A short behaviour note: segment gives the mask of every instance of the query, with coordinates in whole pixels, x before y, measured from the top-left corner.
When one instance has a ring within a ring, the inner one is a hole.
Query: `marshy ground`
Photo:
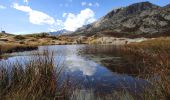
[[[36,52],[38,53],[34,56],[27,62],[22,65],[18,62],[8,64],[3,62],[0,66],[0,99],[4,100],[17,99],[27,100],[32,99],[36,100],[39,99],[50,100],[48,99],[65,100],[69,99],[74,100],[84,100],[84,98],[89,99],[97,99],[112,100],[113,98],[117,100],[124,100],[128,98],[128,100],[138,99],[145,100],[166,100],[170,99],[170,41],[170,37],[163,37],[161,38],[153,39],[138,43],[133,43],[120,46],[114,46],[110,45],[109,48],[99,48],[99,46],[107,46],[105,45],[95,45],[90,48],[83,48],[84,54],[92,54],[89,57],[95,61],[100,60],[101,64],[112,70],[114,72],[126,74],[130,75],[136,78],[140,78],[146,80],[151,86],[151,88],[144,88],[145,92],[137,95],[133,94],[125,89],[122,91],[117,91],[113,90],[113,93],[109,94],[100,94],[94,93],[90,90],[84,92],[80,91],[79,87],[74,86],[69,83],[69,78],[64,80],[63,81],[62,85],[58,86],[58,80],[62,72],[62,67],[55,67],[54,64],[58,63],[54,59],[53,53],[46,50],[42,53]],[[26,41],[24,36],[13,36],[11,35],[9,40],[5,40],[8,41],[0,44],[0,54],[9,53],[19,51],[29,50],[36,49],[38,45],[45,45],[45,42],[48,44],[48,41],[39,42],[42,39],[46,40],[48,38],[53,39],[55,42],[56,37],[36,36],[27,36]],[[34,42],[25,42],[30,39],[27,38],[35,39]],[[17,41],[12,39],[20,39],[16,42]],[[99,59],[95,60],[95,58],[96,57]],[[3,42],[5,39],[3,36]],[[10,70],[7,68],[13,68]]]

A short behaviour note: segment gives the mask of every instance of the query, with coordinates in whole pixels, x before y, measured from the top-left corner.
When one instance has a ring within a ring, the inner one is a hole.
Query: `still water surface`
[[[4,62],[15,62],[17,61],[21,63],[26,62],[32,55],[33,57],[34,52],[42,52],[43,50],[48,48],[48,50],[53,51],[55,55],[54,55],[56,66],[61,65],[59,66],[63,65],[64,66],[63,77],[61,78],[65,78],[65,76],[69,76],[71,80],[71,82],[80,86],[84,89],[92,89],[97,92],[101,91],[108,92],[115,90],[127,89],[134,92],[140,92],[143,86],[144,86],[147,84],[144,80],[140,79],[124,74],[119,74],[108,69],[107,67],[103,66],[98,62],[91,60],[90,56],[84,56],[86,55],[80,53],[84,48],[89,49],[91,48],[85,48],[90,46],[88,45],[56,45],[54,46],[40,46],[38,49],[38,50],[23,52],[14,53],[10,54],[13,55],[7,59],[3,60],[0,61],[1,63]],[[98,49],[99,50],[101,49],[101,45]],[[106,48],[106,46],[103,47]]]

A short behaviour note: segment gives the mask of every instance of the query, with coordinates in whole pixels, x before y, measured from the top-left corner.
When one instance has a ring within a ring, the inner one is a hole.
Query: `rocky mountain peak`
[[[129,15],[138,13],[145,10],[153,9],[160,8],[160,7],[149,2],[139,2],[141,3],[137,3],[130,5],[129,6],[116,9],[113,10],[106,15],[105,18],[110,18],[116,14],[116,15],[120,15],[127,16]]]
[[[72,32],[65,29],[62,29],[57,31],[51,32],[48,33],[51,35],[55,35],[53,36],[57,35],[66,34],[71,34]]]
[[[127,7],[126,8],[126,13],[127,15],[137,13],[135,12],[140,12],[146,10],[158,8],[160,7],[149,2],[139,2],[141,3],[136,3],[131,5]]]
[[[165,8],[170,8],[170,4],[169,4],[164,7]]]
[[[154,34],[167,33],[167,31],[170,31],[170,5],[164,6],[165,7],[160,7],[149,2],[139,2],[141,3],[136,3],[128,6],[126,7],[115,9],[108,13],[108,14],[101,18],[97,21],[91,24],[90,24],[78,29],[75,33],[79,34],[83,34],[83,33],[92,35],[97,34],[104,34],[110,32],[109,35],[110,33],[125,34]]]

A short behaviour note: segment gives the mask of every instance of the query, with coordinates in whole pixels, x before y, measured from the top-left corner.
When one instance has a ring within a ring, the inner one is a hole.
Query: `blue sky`
[[[113,9],[130,5],[130,4],[138,2],[147,1],[145,0],[0,0],[0,28],[10,33],[19,34],[27,34],[37,32],[43,32],[54,31],[62,29],[65,29],[73,31],[82,26],[83,25],[93,22],[106,14]],[[160,6],[164,6],[168,4],[170,4],[170,0],[147,0],[149,1]]]

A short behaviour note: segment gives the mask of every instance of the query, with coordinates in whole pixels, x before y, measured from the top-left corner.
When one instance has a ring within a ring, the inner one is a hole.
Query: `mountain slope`
[[[88,34],[86,35],[102,34],[108,33],[110,32],[118,34],[118,33],[135,34],[150,34],[163,33],[170,30],[170,6],[168,5],[164,7],[160,7],[149,2],[139,2],[141,3],[137,3],[130,5],[130,6],[112,10],[112,11],[108,13],[108,14],[97,21],[93,23],[82,27],[78,29],[75,33],[76,34]]]
[[[49,34],[55,36],[55,35],[68,34],[72,33],[73,32],[63,29],[55,32],[49,32]]]

